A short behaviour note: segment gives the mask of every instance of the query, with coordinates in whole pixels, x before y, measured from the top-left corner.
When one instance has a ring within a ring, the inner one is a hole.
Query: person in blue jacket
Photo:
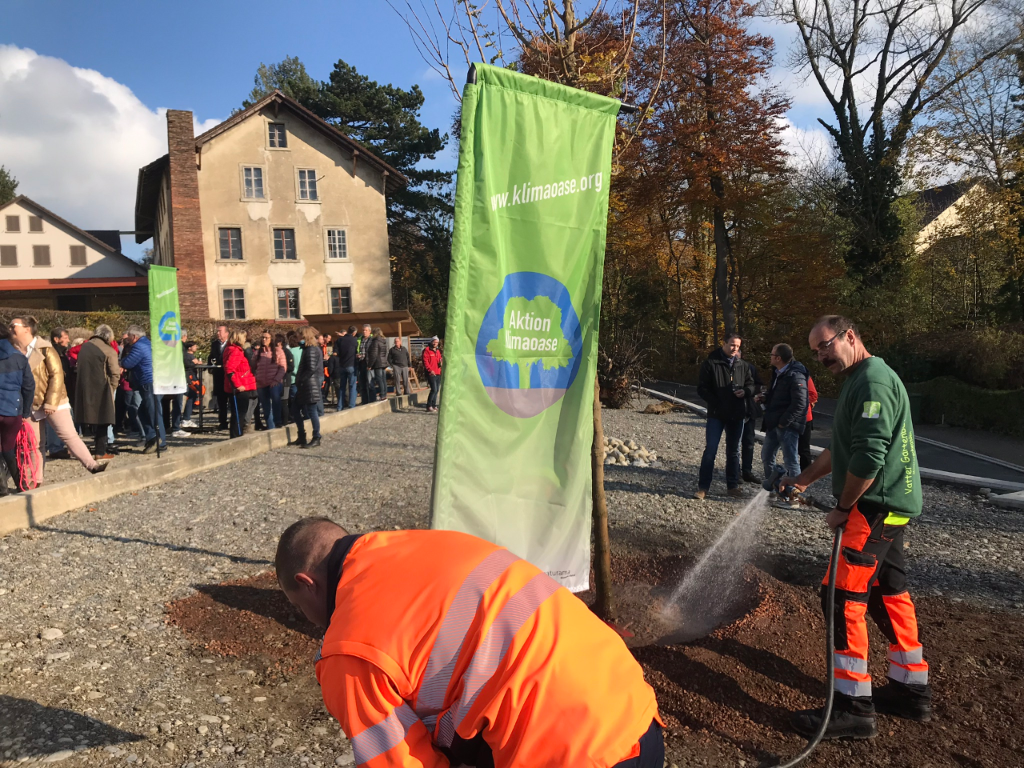
[[[158,438],[160,451],[166,451],[166,437],[159,397],[153,393],[153,363],[151,343],[140,326],[132,325],[127,330],[128,339],[131,343],[131,348],[121,361],[121,367],[129,372],[129,383],[132,388],[140,393],[142,401],[139,414],[145,431],[144,435],[145,443],[143,453],[150,453],[156,450]]]
[[[14,348],[9,339],[9,333],[5,328],[0,334],[0,457],[0,496],[8,495],[8,475],[14,480],[15,492],[21,490],[21,477],[17,462],[17,437],[23,423],[31,419],[33,398],[35,393],[35,381],[26,356]]]

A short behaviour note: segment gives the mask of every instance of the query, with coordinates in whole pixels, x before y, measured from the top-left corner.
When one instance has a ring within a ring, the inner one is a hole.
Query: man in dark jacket
[[[336,409],[343,410],[343,400],[347,395],[347,408],[354,408],[356,404],[357,390],[357,330],[355,326],[350,326],[347,331],[338,336],[334,344],[334,350],[337,356],[339,373],[341,385]]]
[[[217,327],[215,335],[211,341],[210,354],[208,360],[209,365],[218,367],[211,369],[213,384],[213,394],[217,401],[219,420],[219,430],[228,430],[228,396],[225,391],[224,384],[223,356],[230,334],[227,326],[222,324]]]
[[[372,370],[368,368],[366,357],[368,348],[372,339],[370,324],[364,324],[362,331],[362,335],[357,337],[356,356],[360,392],[362,393],[362,404],[370,403],[373,386],[372,379],[373,375]]]
[[[765,411],[763,425],[765,436],[762,451],[762,460],[766,478],[776,470],[777,451],[782,447],[785,475],[796,478],[800,471],[798,451],[799,439],[806,423],[807,401],[807,369],[798,361],[794,359],[792,348],[786,344],[777,344],[772,351],[771,361],[773,368],[772,382],[764,402]],[[798,505],[797,494],[793,493],[785,497],[784,502],[793,506]]]
[[[697,393],[707,404],[706,445],[699,472],[698,487],[695,498],[702,501],[710,489],[718,448],[724,431],[726,439],[726,478],[729,497],[744,497],[740,487],[741,439],[747,412],[746,399],[753,397],[755,391],[751,367],[739,357],[742,340],[737,334],[729,334],[720,348],[713,351],[701,367]]]

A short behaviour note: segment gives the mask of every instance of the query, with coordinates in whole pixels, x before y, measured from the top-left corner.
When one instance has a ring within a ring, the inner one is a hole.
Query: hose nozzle
[[[776,467],[770,476],[766,477],[762,483],[763,489],[770,492],[781,493],[779,483],[785,474],[784,468],[777,465]]]

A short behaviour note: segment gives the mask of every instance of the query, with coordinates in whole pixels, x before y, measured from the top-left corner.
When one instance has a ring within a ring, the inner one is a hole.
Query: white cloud
[[[138,169],[167,152],[165,108],[149,109],[126,86],[96,71],[74,67],[61,59],[40,55],[29,49],[0,44],[0,160],[19,181],[18,191],[84,229],[134,229],[134,205]],[[221,121],[214,119],[195,124],[197,134]],[[124,237],[125,247],[133,239]]]
[[[779,122],[781,130],[784,148],[790,155],[792,164],[798,168],[819,164],[826,159],[830,157],[833,152],[832,140],[822,127],[803,128],[796,125],[788,118],[781,118]]]

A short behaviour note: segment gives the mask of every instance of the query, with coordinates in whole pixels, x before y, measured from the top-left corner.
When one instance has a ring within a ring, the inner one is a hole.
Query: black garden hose
[[[828,689],[821,722],[816,732],[801,752],[787,762],[774,764],[773,768],[791,768],[803,762],[813,751],[821,741],[828,726],[834,699],[834,686],[833,682],[834,672],[835,624],[834,617],[835,591],[838,563],[841,554],[842,538],[844,526],[840,525],[835,530],[828,576],[826,599],[826,660]]]

